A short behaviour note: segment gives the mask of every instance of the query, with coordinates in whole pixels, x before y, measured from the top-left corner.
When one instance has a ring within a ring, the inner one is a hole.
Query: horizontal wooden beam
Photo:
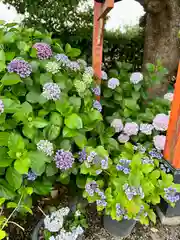
[[[105,0],[105,2],[102,7],[102,9],[98,18],[98,20],[102,18],[105,19],[110,10],[114,7],[114,0]]]

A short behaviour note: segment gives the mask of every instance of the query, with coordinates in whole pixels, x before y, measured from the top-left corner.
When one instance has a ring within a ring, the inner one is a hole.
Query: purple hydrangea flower
[[[37,177],[37,176],[33,171],[29,170],[28,174],[25,176],[27,176],[27,180],[31,181],[35,181]]]
[[[88,196],[94,196],[94,195],[98,190],[99,189],[97,184],[96,181],[92,181],[88,183],[87,183],[85,187],[85,191],[90,195]]]
[[[72,153],[68,151],[65,151],[62,149],[57,151],[54,159],[56,164],[56,167],[62,170],[67,170],[71,168],[72,168],[74,162],[74,158]]]
[[[2,100],[0,98],[0,116],[4,111],[4,104]]]
[[[165,199],[166,199],[172,203],[175,203],[180,200],[180,197],[178,193],[177,195],[177,190],[175,188],[169,187],[170,188],[166,188],[164,189],[165,193]]]
[[[155,148],[153,149],[149,152],[149,155],[153,158],[155,158],[161,160],[163,158],[163,154],[159,151],[158,152]]]
[[[28,62],[22,59],[16,59],[12,60],[8,65],[7,68],[8,72],[13,73],[11,72],[17,73],[20,77],[24,78],[29,77],[32,71],[32,67],[31,66]]]
[[[75,71],[80,71],[81,68],[80,67],[79,63],[74,61],[70,61],[68,62],[67,62],[66,66],[71,70],[77,72]]]
[[[87,154],[84,148],[83,150],[78,153],[79,157],[79,160],[81,163],[87,159]]]
[[[96,96],[100,96],[101,94],[101,90],[100,86],[96,86],[96,87],[92,89],[92,91]]]
[[[125,214],[125,210],[123,209],[119,203],[117,203],[116,206],[116,216],[119,217],[123,216]]]
[[[130,160],[126,159],[120,159],[119,162],[119,164],[117,164],[116,169],[119,171],[123,171],[125,175],[126,174],[129,174],[130,172],[129,166],[131,162]]]
[[[93,108],[97,109],[100,113],[102,110],[102,106],[100,102],[96,100],[94,100],[93,104]]]
[[[104,200],[97,200],[96,202],[97,206],[102,207],[106,207],[107,206],[107,202]]]
[[[48,100],[53,100],[55,101],[59,99],[60,97],[61,92],[60,88],[57,84],[53,83],[49,82],[51,83],[45,83],[43,87],[43,91],[42,95]]]
[[[53,56],[52,50],[50,46],[51,45],[45,44],[47,43],[43,43],[39,42],[41,43],[36,43],[33,45],[33,49],[34,47],[37,51],[37,55],[40,60],[47,59],[48,59]]]
[[[101,168],[104,169],[108,169],[108,157],[107,157],[101,160]]]

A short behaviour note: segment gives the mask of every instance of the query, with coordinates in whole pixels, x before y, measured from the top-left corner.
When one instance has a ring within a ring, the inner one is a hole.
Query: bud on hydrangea
[[[4,111],[4,104],[2,100],[0,98],[0,116]]]
[[[123,129],[123,124],[121,119],[114,119],[111,123],[111,127],[113,127],[114,128],[116,133],[118,133],[122,131]]]
[[[86,86],[85,82],[84,82],[80,80],[75,80],[74,85],[76,89],[76,91],[80,94],[84,93],[86,90]]]
[[[108,80],[108,88],[113,89],[114,89],[120,85],[120,81],[116,78],[112,78]]]
[[[169,120],[169,116],[165,114],[161,113],[163,114],[157,114],[154,119],[153,121],[153,125],[156,130],[161,131],[166,131],[168,128]]]
[[[56,164],[56,167],[64,171],[69,169],[72,168],[74,162],[74,158],[72,153],[69,151],[65,151],[62,149],[57,151],[54,159]]]
[[[83,59],[78,59],[77,61],[83,70],[84,69],[87,67],[87,64],[85,60]]]
[[[93,93],[97,96],[100,96],[101,94],[101,90],[100,86],[96,86],[96,87],[92,89]]]
[[[93,104],[93,108],[97,109],[100,113],[102,110],[102,106],[100,102],[96,100],[94,100]]]
[[[11,72],[17,73],[20,77],[24,78],[29,77],[32,71],[32,68],[30,64],[24,60],[22,59],[16,59],[12,60],[8,65],[7,68],[8,72],[13,73]]]
[[[78,62],[73,61],[69,61],[69,63],[68,61],[66,65],[70,70],[75,72],[80,71],[80,66]]]
[[[59,72],[59,67],[58,63],[54,62],[49,62],[46,64],[46,68],[47,72],[49,72],[53,74],[55,74]]]
[[[34,47],[37,51],[37,55],[40,60],[47,59],[49,59],[53,55],[51,47],[47,44],[45,43],[40,43],[42,42],[38,43],[37,43],[33,45],[33,49]]]
[[[82,78],[84,83],[87,85],[90,85],[93,81],[93,79],[91,75],[86,73],[84,73]]]
[[[152,131],[154,128],[152,124],[140,124],[140,131],[145,134],[147,135],[151,135],[152,133]]]
[[[156,137],[155,135],[153,139],[154,145],[155,146],[157,150],[161,151],[164,150],[166,140],[166,136],[162,135],[157,135]]]
[[[139,127],[137,123],[133,122],[129,123],[126,123],[124,129],[124,133],[129,136],[136,135],[137,135],[138,131],[139,131]]]
[[[88,67],[86,67],[84,73],[90,75],[92,78],[94,75],[94,71],[92,67],[90,66]]]
[[[43,89],[43,91],[42,95],[48,100],[53,100],[55,101],[59,99],[60,97],[60,95],[61,91],[59,86],[57,85],[59,84],[51,83],[52,82],[44,84]]]
[[[174,94],[170,92],[168,93],[167,93],[164,95],[164,99],[169,100],[171,103],[173,100]]]
[[[47,140],[40,140],[37,144],[37,149],[42,152],[43,152],[48,156],[52,156],[54,151],[53,148],[53,144]]]
[[[143,80],[143,76],[142,73],[138,72],[135,72],[131,74],[130,78],[130,82],[134,84],[137,84]]]
[[[108,78],[108,76],[106,72],[104,71],[102,71],[101,74],[101,79],[103,80],[107,80]]]
[[[60,65],[60,66],[64,67],[67,66],[67,62],[68,64],[70,60],[68,58],[65,54],[58,54],[56,55],[55,56],[56,61],[57,60]]]
[[[120,134],[118,137],[118,141],[121,143],[125,143],[129,141],[130,137],[128,135],[124,134]]]

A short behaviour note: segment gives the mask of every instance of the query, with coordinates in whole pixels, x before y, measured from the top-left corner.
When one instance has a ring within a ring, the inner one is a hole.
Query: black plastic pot
[[[31,237],[31,240],[39,240],[39,232],[41,228],[42,226],[43,228],[44,223],[44,219],[40,220],[34,229]]]
[[[104,216],[103,220],[104,224],[104,228],[111,234],[115,236],[122,237],[126,237],[130,235],[136,223],[136,221],[134,220],[123,220],[119,222],[120,221],[112,220],[113,219],[109,216]]]

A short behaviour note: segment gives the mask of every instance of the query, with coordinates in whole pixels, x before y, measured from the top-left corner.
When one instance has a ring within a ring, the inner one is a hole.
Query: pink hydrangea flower
[[[166,131],[168,127],[169,121],[169,116],[165,114],[161,113],[163,114],[157,114],[154,119],[153,121],[153,125],[156,130],[161,131]]]
[[[121,119],[114,119],[111,123],[111,127],[113,127],[114,128],[116,133],[118,133],[122,131],[123,129],[123,124]]]
[[[163,151],[165,146],[166,138],[166,136],[162,135],[157,135],[155,136],[154,136],[153,140],[154,146],[155,146],[157,150]]]
[[[129,136],[136,135],[137,135],[138,131],[139,131],[139,127],[137,123],[133,122],[129,123],[126,123],[124,129],[124,133]]]
[[[130,137],[128,135],[124,134],[120,134],[118,138],[118,141],[121,143],[125,143],[129,141]]]
[[[36,43],[33,45],[33,49],[34,47],[37,51],[37,55],[40,60],[47,59],[48,59],[53,56],[52,50],[50,46],[50,45],[47,44],[42,42],[38,42],[40,43]]]

